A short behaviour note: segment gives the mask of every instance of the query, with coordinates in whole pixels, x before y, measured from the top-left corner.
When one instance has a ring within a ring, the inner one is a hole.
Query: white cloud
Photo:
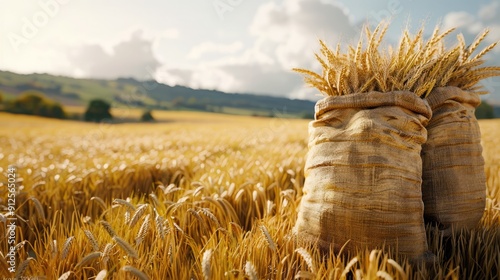
[[[479,19],[484,20],[491,20],[495,19],[495,18],[498,13],[498,8],[500,7],[500,3],[496,1],[492,1],[492,2],[488,4],[481,7],[478,13],[478,15]]]
[[[212,10],[194,9],[190,5],[173,4],[167,1],[158,1],[170,7],[164,16],[159,8],[142,15],[137,15],[143,5],[124,5],[123,11],[111,22],[103,25],[101,15],[116,11],[116,6],[92,0],[93,4],[68,5],[58,19],[62,21],[47,28],[30,45],[30,56],[27,49],[23,54],[26,59],[3,58],[9,56],[0,52],[0,58],[7,69],[29,72],[34,69],[81,77],[109,78],[126,77],[149,79],[152,75],[162,82],[204,88],[220,89],[224,91],[269,94],[297,97],[315,98],[312,90],[305,87],[301,76],[291,71],[292,67],[314,68],[319,66],[314,57],[314,52],[319,51],[318,39],[321,38],[333,45],[340,41],[349,41],[356,31],[349,17],[347,9],[339,6],[335,0],[299,0],[257,1],[239,6],[233,13],[239,17],[221,22]],[[34,59],[41,55],[39,49],[48,49],[46,44],[36,43],[42,39],[53,42],[59,48],[49,48],[58,52],[43,59]],[[87,14],[93,20],[77,29],[79,18]],[[187,11],[198,20],[188,20],[183,16]],[[92,7],[101,7],[97,15]],[[0,40],[0,47],[4,48],[4,41]],[[186,9],[171,9],[182,6]]]
[[[180,33],[178,29],[174,28],[168,28],[164,30],[159,32],[158,35],[159,38],[175,39],[178,38]]]
[[[341,40],[348,41],[357,33],[351,24],[344,8],[338,7],[332,4],[326,3],[319,0],[285,0],[282,5],[278,5],[272,2],[261,6],[256,15],[250,29],[251,34],[261,39],[265,40],[267,44],[274,44],[273,56],[278,57],[278,62],[286,69],[299,66],[308,66],[313,60],[313,53],[318,49],[318,39],[323,39],[331,43],[335,43]]]
[[[210,41],[209,42],[205,42],[194,47],[190,51],[187,56],[187,58],[192,59],[199,59],[205,55],[210,53],[227,54],[233,54],[243,49],[244,46],[242,42],[238,41],[230,44],[220,44]]]
[[[318,66],[314,58],[314,54],[319,48],[318,39],[322,39],[333,45],[340,41],[347,42],[356,35],[356,30],[351,23],[345,9],[321,0],[284,0],[281,4],[270,2],[261,5],[258,9],[248,30],[253,39],[253,44],[243,49],[244,45],[235,43],[226,45],[222,45],[211,42],[206,42],[191,49],[188,55],[194,62],[194,66],[186,69],[162,67],[156,76],[160,81],[172,84],[182,84],[193,87],[217,89],[230,92],[239,92],[269,94],[301,98],[317,99],[312,90],[304,86],[301,76],[291,71],[293,67],[309,68]],[[205,58],[211,53],[228,54],[209,60]]]
[[[139,79],[147,79],[151,77],[151,73],[154,73],[160,65],[160,63],[153,53],[153,41],[143,38],[143,32],[139,30],[133,33],[129,39],[116,44],[108,51],[101,45],[94,44],[81,47],[75,50],[70,54],[69,59],[71,63],[77,70],[81,76],[90,77],[108,78],[129,77],[133,77]]]
[[[239,85],[239,80],[235,79],[230,73],[220,68],[204,65],[200,65],[192,68],[171,68],[161,67],[156,73],[155,78],[160,82],[172,85],[182,85],[197,89],[214,89],[229,92],[234,92],[241,87]]]
[[[245,88],[252,89],[253,92],[258,93],[287,93],[287,95],[296,87],[301,83],[298,80],[295,73],[291,73],[291,71],[285,71],[280,68],[267,65],[257,64],[247,64],[245,65],[228,65],[220,68],[230,74],[233,78],[238,80],[238,86]]]
[[[477,33],[481,31],[484,27],[481,21],[474,15],[464,11],[457,12],[451,12],[445,15],[443,22],[443,26],[445,30],[452,28],[460,28],[465,30],[470,33]]]
[[[464,33],[466,39],[472,40],[475,37],[485,29],[487,28],[491,31],[484,41],[491,43],[500,40],[500,18],[497,16],[500,11],[500,3],[498,0],[494,0],[489,3],[481,7],[476,14],[464,11],[457,11],[446,14],[443,21],[443,27],[447,29],[448,28],[456,27],[459,31]],[[500,52],[500,50],[498,47],[493,51]]]
[[[500,1],[496,0],[492,0],[491,2],[485,5],[481,6],[476,14],[464,11],[451,12],[445,15],[443,22],[443,27],[446,28],[457,27],[467,37],[468,35],[471,39],[487,28],[491,31],[486,40],[486,41],[491,43],[500,40],[500,17],[497,16],[500,14]],[[496,48],[498,53],[498,48]]]

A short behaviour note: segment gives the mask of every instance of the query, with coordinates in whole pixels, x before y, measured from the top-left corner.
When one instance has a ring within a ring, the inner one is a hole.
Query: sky
[[[227,92],[252,93],[303,99],[318,99],[318,92],[305,86],[301,76],[291,71],[293,67],[320,69],[313,55],[318,49],[318,39],[322,39],[334,47],[338,42],[349,44],[358,40],[360,27],[364,22],[374,25],[383,19],[390,19],[391,26],[386,37],[388,42],[397,42],[403,29],[417,30],[424,24],[429,35],[438,23],[444,29],[455,27],[464,34],[468,44],[487,26],[491,31],[486,43],[500,40],[500,0],[457,1],[445,0],[366,0],[141,0],[0,0],[2,8],[0,14],[0,69],[21,73],[47,73],[82,78],[86,77],[112,79],[119,77],[132,77],[142,80],[154,80],[171,85],[182,85],[196,88],[215,89]],[[484,98],[500,104],[500,78],[487,80],[484,84],[491,94]],[[500,46],[487,57],[489,64],[500,64]]]

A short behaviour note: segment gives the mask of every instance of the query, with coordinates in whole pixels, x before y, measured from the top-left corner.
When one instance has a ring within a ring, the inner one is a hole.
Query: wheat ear
[[[20,267],[18,267],[15,275],[15,279],[19,279],[23,276],[27,269],[31,261],[35,259],[30,257],[29,257],[18,266]]]
[[[251,280],[258,280],[258,275],[256,270],[252,262],[248,261],[247,261],[244,269],[246,274],[250,279]]]
[[[73,243],[75,238],[72,235],[71,237],[67,238],[63,246],[62,250],[61,259],[66,259],[70,251],[72,244]]]
[[[136,259],[138,258],[138,254],[137,252],[129,243],[122,239],[117,236],[116,235],[113,239],[130,257]]]
[[[139,270],[134,267],[128,265],[123,267],[122,268],[123,271],[128,272],[135,276],[141,280],[149,280],[149,278],[146,274]]]
[[[211,249],[204,251],[202,258],[202,269],[204,277],[205,280],[209,280],[210,279],[211,271],[211,265],[212,249]]]
[[[69,279],[69,278],[73,272],[74,271],[68,271],[66,272],[61,275],[60,276],[58,279],[59,280],[65,280]]]

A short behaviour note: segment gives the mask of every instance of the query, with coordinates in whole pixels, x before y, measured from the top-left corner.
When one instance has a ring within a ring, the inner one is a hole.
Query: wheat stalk
[[[107,221],[101,220],[100,223],[111,237],[113,237],[117,235],[116,233],[111,226]]]
[[[124,216],[124,220],[125,224],[129,224],[130,222],[130,217],[131,213],[128,209],[126,212],[125,210]]]
[[[204,251],[202,258],[202,269],[204,277],[205,280],[209,280],[210,279],[211,271],[211,265],[212,249],[211,249]]]
[[[105,269],[104,269],[100,271],[96,276],[94,280],[104,280],[106,278],[107,274],[107,270]]]
[[[267,229],[263,224],[262,226],[261,224],[260,229],[265,237],[266,240],[270,249],[274,252],[277,250],[276,244],[274,242]]]
[[[94,251],[98,251],[99,250],[99,246],[97,241],[93,235],[89,230],[84,230],[84,232],[87,237]]]
[[[170,194],[174,192],[182,190],[183,189],[178,187],[174,184],[171,184],[167,186],[163,191],[165,196]]]
[[[42,205],[38,199],[32,196],[29,199],[34,203],[37,213],[43,221],[44,219],[45,221],[45,213]]]
[[[480,59],[482,57],[487,53],[491,51],[498,43],[499,42],[495,42],[489,45],[479,53],[473,58],[469,61],[476,61]]]
[[[384,271],[377,271],[376,274],[377,277],[382,278],[386,280],[393,280],[393,277],[386,272]]]
[[[324,69],[328,68],[327,64],[319,54],[315,53],[315,56],[318,61],[322,65],[323,69]],[[301,69],[296,69],[299,70]]]
[[[162,205],[159,200],[157,196],[153,193],[150,193],[149,196],[153,202],[154,208],[156,208],[160,206],[161,205]]]
[[[316,269],[314,265],[312,257],[309,252],[305,249],[301,247],[299,248],[298,248],[294,251],[296,252],[303,258],[307,265],[309,269],[312,273],[316,273]]]
[[[350,261],[346,266],[341,275],[341,277],[345,277],[349,272],[354,265],[355,264],[359,261],[358,257],[354,257],[354,258],[350,260]]]
[[[35,259],[34,258],[28,257],[26,260],[21,263],[17,269],[15,276],[15,279],[19,279],[23,276],[27,269],[31,261]]]
[[[211,209],[206,208],[202,208],[201,207],[200,212],[214,222],[217,226],[218,229],[220,226],[220,224],[217,218],[210,210]]]
[[[130,221],[129,226],[131,228],[135,226],[135,225],[146,211],[148,205],[146,204],[142,204],[136,209]]]
[[[396,261],[392,259],[388,259],[387,262],[389,264],[393,267],[404,277],[406,276],[406,274],[404,270]]]
[[[155,222],[156,230],[162,240],[166,236],[167,232],[165,229],[165,223],[164,218],[157,213],[156,212]]]
[[[489,29],[485,29],[481,34],[477,36],[475,40],[471,45],[467,51],[467,52],[470,56],[477,48],[484,39],[485,39],[489,32]]]
[[[146,274],[139,270],[134,267],[128,265],[123,267],[122,268],[123,271],[128,272],[135,276],[141,280],[149,280],[149,278]]]
[[[92,252],[84,257],[75,267],[76,268],[81,267],[89,263],[93,260],[98,258],[101,257],[102,253],[100,252]]]
[[[258,280],[258,274],[252,262],[248,261],[247,261],[245,265],[244,270],[246,274],[250,279],[251,280]]]
[[[138,254],[136,250],[128,243],[124,240],[117,236],[114,236],[113,239],[131,258],[138,259]]]
[[[136,209],[136,207],[132,204],[126,200],[120,199],[115,199],[114,198],[113,203],[125,206],[126,207],[131,211],[135,211]]]
[[[183,234],[185,234],[184,230],[175,222],[172,222],[173,225],[176,231],[177,230],[179,232]]]
[[[110,243],[107,243],[104,248],[102,253],[101,256],[102,259],[104,264],[108,264],[107,263],[109,259],[110,253],[114,245]]]
[[[467,57],[467,50],[466,46],[465,39],[462,33],[461,33],[457,35],[458,44],[460,47],[460,63],[464,63],[466,61]]]
[[[19,251],[20,249],[24,247],[24,245],[29,241],[25,240],[20,242],[14,246],[15,251]]]
[[[308,271],[300,271],[295,275],[294,279],[316,279],[316,275],[315,274]],[[330,278],[333,279],[337,279],[335,278]]]
[[[90,201],[95,201],[103,210],[107,210],[105,209],[107,208],[105,202],[99,197],[93,196],[95,197],[91,197]]]
[[[68,271],[66,272],[61,275],[60,276],[58,279],[59,280],[65,280],[69,279],[69,278],[73,272],[74,271]]]
[[[57,240],[52,240],[52,242],[50,242],[51,248],[51,253],[52,257],[55,257],[57,255],[58,251]]]
[[[201,217],[198,212],[193,209],[194,208],[190,208],[186,211],[195,217],[202,226],[204,223],[203,219]]]
[[[150,227],[150,214],[147,214],[144,219],[142,224],[136,236],[135,240],[137,245],[138,245],[142,242],[149,231]]]
[[[73,243],[75,238],[72,236],[68,238],[67,238],[63,246],[62,250],[61,259],[66,259],[66,258],[68,255],[71,248],[72,243]]]

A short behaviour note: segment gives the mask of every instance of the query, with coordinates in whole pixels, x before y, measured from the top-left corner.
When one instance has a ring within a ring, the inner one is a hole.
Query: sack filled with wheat
[[[309,124],[309,151],[305,168],[306,180],[297,223],[295,229],[301,241],[317,242],[319,246],[326,249],[332,246],[337,252],[347,241],[346,248],[350,252],[367,247],[390,246],[413,258],[422,257],[427,250],[427,245],[423,217],[424,210],[421,195],[421,176],[422,168],[420,155],[421,147],[427,137],[425,126],[432,114],[427,103],[412,92],[406,91],[380,92],[370,92],[324,98],[316,104],[316,120]]]
[[[438,80],[438,87],[434,88],[426,98],[432,109],[434,115],[427,126],[428,138],[422,149],[423,171],[423,183],[422,187],[425,210],[424,214],[426,222],[437,225],[446,236],[450,236],[453,229],[474,228],[480,220],[485,209],[486,181],[484,170],[484,161],[482,156],[481,135],[478,123],[475,114],[475,109],[481,102],[479,94],[484,93],[478,83],[481,79],[500,75],[500,67],[488,67],[478,68],[483,62],[482,57],[489,51],[495,47],[496,43],[490,45],[476,55],[472,57],[473,53],[489,32],[485,30],[470,47],[466,48],[463,37],[458,35],[459,45],[443,55],[448,61],[442,61],[446,66]]]
[[[305,81],[328,96],[317,102],[315,109],[315,120],[309,124],[309,149],[305,169],[306,178],[298,218],[294,230],[299,242],[312,243],[326,250],[332,249],[336,252],[343,250],[355,253],[357,249],[390,247],[414,260],[418,260],[426,256],[427,246],[423,214],[424,208],[421,189],[422,173],[421,148],[427,138],[426,126],[432,114],[427,101],[422,98],[434,88],[434,82],[420,79],[421,75],[431,67],[436,52],[425,55],[426,48],[438,48],[433,45],[423,44],[422,31],[412,38],[407,31],[400,45],[396,50],[380,51],[379,46],[387,28],[387,24],[381,24],[373,32],[366,30],[366,43],[361,39],[356,48],[350,47],[347,53],[340,53],[340,46],[334,52],[321,41],[321,53],[316,56],[323,67],[321,74],[302,69],[294,69],[305,75]],[[441,34],[440,40],[447,34]]]
[[[485,207],[486,180],[484,170],[484,161],[482,156],[481,137],[478,123],[474,115],[475,108],[479,105],[480,99],[477,94],[464,91],[456,87],[435,88],[427,100],[431,104],[434,115],[427,129],[429,135],[427,143],[423,146],[422,154],[423,164],[423,182],[422,189],[425,206],[425,219],[427,223],[436,224],[447,236],[451,235],[452,228],[471,228],[477,225],[483,214]]]

